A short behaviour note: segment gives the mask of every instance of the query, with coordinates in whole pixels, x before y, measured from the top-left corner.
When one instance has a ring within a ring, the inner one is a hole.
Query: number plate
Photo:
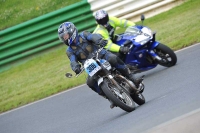
[[[96,61],[92,59],[88,59],[88,61],[87,59],[84,65],[85,71],[91,76],[92,76],[100,70],[101,68],[96,62]]]

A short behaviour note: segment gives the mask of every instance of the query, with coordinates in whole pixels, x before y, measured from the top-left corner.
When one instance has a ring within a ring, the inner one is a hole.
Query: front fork
[[[154,52],[155,46],[156,48],[159,44],[159,42],[154,41],[153,43],[152,41],[150,48],[148,52],[154,60],[156,60],[160,62],[161,60],[162,62],[162,58],[161,58]]]

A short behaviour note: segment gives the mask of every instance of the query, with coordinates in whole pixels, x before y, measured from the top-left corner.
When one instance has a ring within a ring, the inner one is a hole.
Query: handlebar
[[[80,73],[76,74],[75,77],[77,77],[85,70],[84,67],[82,67]]]
[[[98,58],[98,53],[102,51],[103,49],[103,47],[99,48],[94,54],[97,54],[96,56],[95,56],[91,58],[96,58],[97,59]],[[86,68],[82,67],[80,73],[76,74],[75,77],[78,77],[85,69]]]

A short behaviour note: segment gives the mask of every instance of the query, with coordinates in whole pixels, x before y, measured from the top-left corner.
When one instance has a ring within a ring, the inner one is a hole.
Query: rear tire
[[[173,50],[172,50],[167,46],[160,43],[159,44],[154,50],[154,51],[158,56],[164,60],[164,61],[165,62],[161,61],[162,62],[158,61],[158,65],[159,64],[163,66],[168,67],[174,66],[177,62],[177,57]]]
[[[118,96],[117,93],[119,93],[117,87],[114,86],[108,79],[104,79],[103,84],[102,82],[101,88],[109,100],[111,100],[115,105],[128,112],[130,112],[134,110],[135,108],[135,104],[132,99],[130,95],[125,91],[121,94],[123,97],[123,99]]]
[[[143,105],[145,103],[145,99],[142,93],[138,93],[140,94],[132,94],[131,96],[133,100],[133,101],[139,105]]]

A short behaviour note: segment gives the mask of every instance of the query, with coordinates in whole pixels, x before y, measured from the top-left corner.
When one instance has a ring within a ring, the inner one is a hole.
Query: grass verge
[[[66,1],[60,0],[0,0],[1,7],[0,10],[0,30],[16,25],[34,18],[45,14],[59,9],[77,2],[82,1],[80,0],[64,0]]]
[[[0,74],[0,113],[26,104],[46,97],[54,94],[68,89],[81,84],[85,83],[87,77],[83,74],[77,78],[68,79],[64,76],[66,72],[72,72],[69,65],[69,61],[65,53],[66,46],[64,45],[54,51],[39,56],[19,66],[13,68]],[[167,45],[173,49],[173,50],[177,50],[190,45],[200,42],[200,29],[199,31],[200,23],[200,1],[190,0],[179,6],[174,8],[169,11],[160,14],[151,18],[145,20],[144,24],[148,26],[157,31],[157,40]]]

